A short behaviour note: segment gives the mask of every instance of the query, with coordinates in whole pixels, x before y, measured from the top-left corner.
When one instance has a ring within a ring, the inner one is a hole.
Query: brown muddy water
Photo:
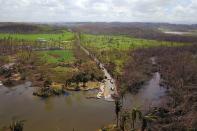
[[[9,124],[12,119],[16,119],[25,120],[24,131],[74,131],[90,131],[94,131],[105,125],[115,122],[114,102],[108,102],[102,99],[86,99],[85,97],[88,92],[70,92],[69,91],[70,95],[60,96],[43,99],[32,95],[34,88],[30,86],[32,83],[26,82],[25,84],[11,88],[0,86],[0,127],[2,127]],[[141,106],[141,108],[147,108],[144,106],[149,106],[160,103],[160,98],[165,95],[165,89],[159,86],[160,77],[160,73],[154,73],[153,78],[143,86],[139,93],[135,95],[127,94],[124,100],[124,106],[131,108],[134,106]]]

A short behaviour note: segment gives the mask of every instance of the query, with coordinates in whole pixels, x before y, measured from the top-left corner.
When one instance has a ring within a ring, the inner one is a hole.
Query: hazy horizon
[[[55,22],[57,21],[52,22],[54,21],[49,22],[51,21],[47,22],[48,21],[44,22],[45,21],[41,22],[37,21],[38,22],[34,21],[0,21],[0,23],[20,23],[29,24],[27,23],[32,24],[66,24],[67,22],[67,24],[71,23],[69,24],[76,23],[123,23],[121,24],[128,23],[141,23],[156,24],[170,24],[174,25],[172,24],[177,25],[197,25],[197,23],[181,23],[165,22],[155,22],[143,21],[145,22],[133,21],[129,22],[128,20],[128,22],[120,21],[113,21],[109,22],[105,21],[61,21],[57,22],[59,21]]]

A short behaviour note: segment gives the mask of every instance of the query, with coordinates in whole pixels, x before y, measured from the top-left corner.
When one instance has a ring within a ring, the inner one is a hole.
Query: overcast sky
[[[186,23],[188,24],[197,23],[197,0],[0,0],[0,21],[3,22],[74,22],[78,21],[82,22],[86,21],[93,22],[97,21],[100,22],[109,22],[113,21],[128,22],[159,22],[182,23]]]

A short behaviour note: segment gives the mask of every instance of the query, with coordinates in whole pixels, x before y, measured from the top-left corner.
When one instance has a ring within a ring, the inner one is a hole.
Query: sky
[[[0,0],[0,22],[166,22],[170,23],[193,24],[197,24],[197,0]]]

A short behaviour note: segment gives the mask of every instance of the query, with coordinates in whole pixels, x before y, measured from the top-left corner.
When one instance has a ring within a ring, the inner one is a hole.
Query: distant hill
[[[0,33],[22,33],[26,34],[43,33],[61,33],[66,30],[68,29],[72,31],[93,34],[97,34],[118,35],[126,35],[132,37],[149,39],[160,40],[171,41],[182,42],[197,43],[197,26],[196,24],[192,25],[176,24],[162,23],[153,23],[131,22],[113,22],[109,23],[105,22],[81,22],[59,23],[20,23],[4,22],[0,22]],[[187,35],[167,34],[163,32],[165,31],[169,31],[190,32],[194,32],[195,35]]]
[[[161,31],[161,29],[165,30],[176,31],[181,31],[185,32],[190,31],[197,31],[197,25],[188,25],[178,24],[158,23],[138,23],[140,22],[124,23],[115,22],[109,23],[101,22],[89,23],[91,22],[86,22],[84,23],[65,23],[64,25],[74,31],[78,31],[86,33],[95,34],[99,34],[118,35],[126,35],[135,37],[140,38],[150,39],[163,40],[171,41],[186,42],[197,42],[197,36],[193,35],[187,36],[189,35],[181,35],[183,36],[172,34],[166,34]]]
[[[14,23],[8,22],[8,23],[3,22],[1,23],[0,24],[0,33],[26,33],[30,34],[39,33],[60,33],[64,31],[62,30],[67,30],[67,28],[60,27],[53,25],[45,24],[29,23]]]
[[[103,28],[98,30],[107,31],[104,29],[115,28],[121,28],[119,27],[126,29],[124,28],[131,29],[129,28],[135,29],[139,29],[148,30],[146,29],[154,30],[158,30],[160,28],[171,29],[169,30],[176,31],[186,31],[197,30],[197,24],[190,25],[182,24],[177,24],[161,23],[151,23],[135,22],[109,22],[111,23],[103,22],[78,22],[74,23],[69,23],[59,24],[62,25],[67,25],[69,27],[86,28],[84,27],[93,28],[101,28],[99,27]]]

